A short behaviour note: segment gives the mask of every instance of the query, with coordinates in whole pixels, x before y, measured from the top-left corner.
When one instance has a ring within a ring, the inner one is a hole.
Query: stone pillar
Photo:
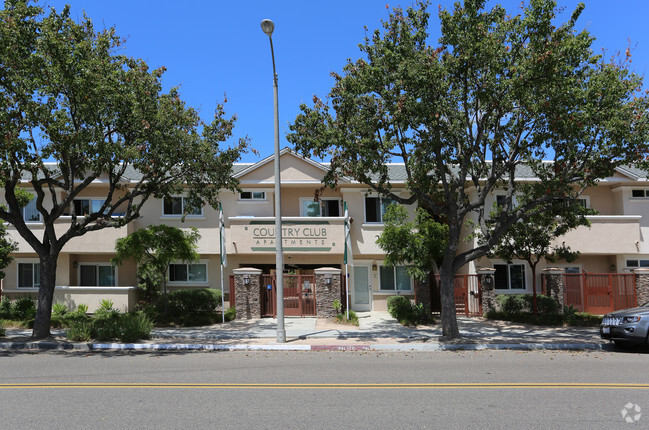
[[[495,294],[495,276],[496,269],[490,268],[482,268],[477,270],[479,282],[480,290],[482,313],[483,314],[496,309]]]
[[[543,276],[545,277],[546,295],[557,299],[559,306],[559,312],[562,313],[565,302],[564,273],[564,269],[560,268],[547,268],[543,270]]]
[[[235,280],[235,301],[236,319],[252,319],[261,318],[261,288],[260,281],[262,270],[253,268],[241,268],[232,270]]]
[[[314,270],[315,278],[316,317],[320,318],[331,318],[336,316],[336,312],[333,306],[333,300],[341,301],[341,269],[325,267]]]
[[[641,305],[645,303],[649,302],[649,268],[640,268],[632,270],[635,275],[636,287],[636,301],[637,305]]]

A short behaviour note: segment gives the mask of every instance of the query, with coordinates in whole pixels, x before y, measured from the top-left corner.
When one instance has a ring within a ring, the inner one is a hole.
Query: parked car
[[[600,336],[604,339],[610,340],[620,345],[641,344],[645,344],[649,343],[648,335],[649,333],[649,301],[638,307],[616,311],[605,315],[600,326]]]

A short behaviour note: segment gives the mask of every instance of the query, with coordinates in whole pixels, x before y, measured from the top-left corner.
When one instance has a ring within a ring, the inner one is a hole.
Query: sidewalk
[[[386,312],[373,311],[369,312],[358,312],[359,326],[343,325],[326,319],[290,317],[285,318],[286,343],[276,343],[276,319],[240,320],[211,326],[191,328],[157,328],[152,331],[150,340],[134,344],[106,343],[71,343],[66,341],[62,330],[52,330],[53,340],[33,342],[26,340],[32,331],[7,329],[7,338],[0,339],[0,349],[121,350],[302,350],[390,350],[413,351],[501,349],[516,349],[520,350],[543,349],[589,350],[609,349],[609,343],[601,339],[597,328],[542,327],[476,318],[458,317],[461,339],[453,342],[441,342],[442,329],[440,324],[412,328],[402,326]]]

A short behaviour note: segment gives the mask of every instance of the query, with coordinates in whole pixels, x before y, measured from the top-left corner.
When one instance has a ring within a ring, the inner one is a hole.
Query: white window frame
[[[640,268],[649,268],[649,257],[634,257],[632,258],[625,258],[625,266],[628,272]],[[635,262],[636,264],[635,266],[631,266],[630,267],[629,262]]]
[[[181,214],[165,214],[165,197],[164,196],[161,200],[162,209],[161,210],[162,216],[166,218],[181,218],[185,210],[186,204],[187,196],[181,195],[173,195],[167,197],[170,198],[181,198]],[[193,214],[189,213],[185,216],[189,217],[203,217],[203,205],[200,208],[200,213]]]
[[[209,285],[209,260],[205,259],[202,259],[197,262],[193,262],[187,263],[188,262],[179,261],[171,262],[169,266],[174,265],[183,265],[187,266],[187,273],[189,276],[189,266],[194,265],[205,265],[205,281],[195,281],[191,280],[183,281],[171,281],[170,278],[171,271],[168,267],[167,274],[167,285],[199,285],[204,286]]]
[[[239,193],[238,197],[238,201],[241,202],[259,202],[266,201],[268,200],[268,196],[266,191],[264,190],[247,190]],[[244,192],[245,193],[250,193],[250,197],[243,197]],[[261,196],[255,196],[255,194],[261,194],[259,193],[264,194]]]
[[[113,265],[109,262],[87,262],[77,262],[77,285],[81,287],[81,270],[82,266],[93,266],[97,267],[95,282],[95,285],[85,286],[83,287],[99,287],[103,288],[110,287],[115,287],[119,285],[118,280],[118,267]],[[100,286],[98,281],[99,281],[99,266],[104,267],[112,267],[113,272],[114,276],[114,285],[108,285]]]
[[[308,215],[307,215],[304,210],[304,203],[308,202],[317,205],[318,209],[318,213],[317,217],[323,216],[322,215],[322,210],[321,205],[319,201],[314,201],[314,199],[310,197],[301,197],[299,198],[300,208],[300,217],[312,217]]]
[[[382,289],[382,268],[389,268],[385,265],[381,263],[378,267],[378,293],[383,294],[389,294],[393,295],[400,294],[407,295],[413,293],[413,280],[408,274],[409,284],[409,290],[398,289],[397,280],[397,268],[403,268],[405,271],[405,266],[400,265],[391,267],[390,269],[393,269],[393,278],[395,289],[387,290],[389,289]]]
[[[40,267],[37,271],[35,265],[40,265],[40,260],[36,258],[21,258],[16,260],[16,288],[22,290],[35,290],[39,288],[40,284]],[[20,264],[28,264],[32,265],[32,287],[22,287],[19,285],[20,279]],[[35,281],[35,275],[37,272],[39,275],[39,281],[37,284]]]
[[[42,223],[42,214],[37,210],[36,205],[37,196],[34,195],[34,196],[27,205],[21,208],[21,215],[23,219],[26,224],[35,223]],[[34,205],[34,209],[35,211],[38,215],[38,220],[27,220],[26,217],[26,212],[25,212],[28,206],[33,204]],[[32,194],[31,191],[30,194]]]
[[[525,292],[532,288],[528,278],[529,274],[528,273],[527,266],[525,262],[519,262],[515,261],[511,263],[503,262],[493,262],[493,268],[496,269],[495,265],[496,266],[507,266],[507,288],[497,288],[495,281],[495,272],[494,275],[494,291],[499,292],[507,292],[512,293]],[[518,266],[522,267],[524,287],[522,288],[512,288],[511,283],[511,266]]]
[[[92,211],[93,203],[95,201],[101,201],[102,203],[102,207],[106,199],[105,197],[77,197],[73,199],[72,204],[72,208],[71,213],[76,213],[74,206],[76,201],[80,201],[87,200],[89,203],[89,214],[96,213]],[[75,214],[79,217],[86,216],[85,214]]]
[[[399,203],[391,199],[386,198],[379,196],[375,194],[369,194],[364,196],[363,202],[364,214],[364,218],[365,224],[374,224],[372,225],[384,224],[383,216],[385,212],[383,208],[383,203],[385,199],[391,202],[385,206],[386,210],[388,205],[392,203],[399,204]],[[367,198],[374,198],[379,200],[379,206],[378,221],[367,221]]]
[[[631,191],[631,199],[636,200],[649,200],[649,189],[643,188],[632,188]],[[633,192],[636,191],[640,191],[644,192],[644,196],[640,197],[633,196]]]

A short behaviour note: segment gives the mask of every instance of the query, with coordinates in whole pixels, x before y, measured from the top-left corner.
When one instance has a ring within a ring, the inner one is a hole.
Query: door
[[[353,302],[351,306],[353,310],[362,311],[371,310],[371,298],[370,294],[371,288],[369,266],[354,266],[353,271],[354,275],[353,290]]]

